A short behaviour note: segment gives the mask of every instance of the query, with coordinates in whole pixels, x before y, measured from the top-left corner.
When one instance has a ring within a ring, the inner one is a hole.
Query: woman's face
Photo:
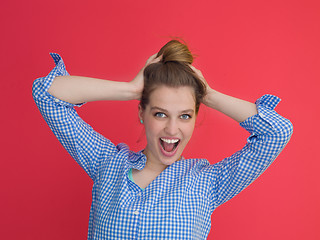
[[[149,103],[143,111],[140,106],[139,114],[144,123],[147,141],[147,145],[144,152],[148,160],[156,164],[165,165],[170,165],[176,161],[179,160],[183,151],[191,137],[194,129],[196,117],[194,92],[191,87],[185,86],[175,88],[163,86],[158,86],[151,94],[149,98]]]

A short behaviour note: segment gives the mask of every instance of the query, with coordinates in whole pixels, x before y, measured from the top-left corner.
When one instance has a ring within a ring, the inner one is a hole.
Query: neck
[[[165,170],[168,166],[156,160],[155,159],[152,155],[152,154],[149,153],[147,149],[145,149],[143,153],[145,154],[147,159],[146,164],[144,169],[148,171],[156,173],[160,173]]]

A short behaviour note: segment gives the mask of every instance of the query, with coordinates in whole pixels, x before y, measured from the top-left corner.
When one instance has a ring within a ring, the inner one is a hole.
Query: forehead
[[[173,87],[162,86],[158,86],[151,94],[149,100],[149,106],[150,108],[155,107],[157,107],[165,109],[169,111],[182,111],[186,110],[191,109],[195,111],[195,102],[194,91],[191,87],[187,86]]]

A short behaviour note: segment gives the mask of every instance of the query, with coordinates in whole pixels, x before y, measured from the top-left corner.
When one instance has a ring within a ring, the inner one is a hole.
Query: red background
[[[0,235],[2,239],[86,239],[91,195],[91,180],[59,144],[42,118],[32,99],[31,92],[32,83],[35,78],[47,75],[54,65],[49,52],[61,53],[70,74],[124,81],[129,81],[134,77],[149,56],[156,52],[172,36],[183,37],[198,56],[194,65],[201,70],[212,87],[224,93],[252,101],[266,93],[278,95],[283,100],[277,108],[278,112],[291,120],[295,126],[292,139],[273,165],[255,182],[233,199],[216,210],[212,218],[212,230],[208,239],[222,240],[307,239],[311,240],[320,239],[320,227],[319,147],[319,78],[320,8],[318,0],[274,0],[262,1],[252,0],[234,1],[230,0],[192,1],[180,0],[100,1],[32,0],[26,1],[2,0],[0,4],[1,44],[1,63],[1,162]],[[202,106],[194,135],[184,155],[188,157],[205,157],[214,163],[231,154],[243,146],[248,135],[236,122],[213,110]],[[97,102],[88,104],[79,109],[79,114],[97,130],[117,143],[126,142],[135,150],[140,150],[144,145],[143,131],[137,116],[137,102]]]

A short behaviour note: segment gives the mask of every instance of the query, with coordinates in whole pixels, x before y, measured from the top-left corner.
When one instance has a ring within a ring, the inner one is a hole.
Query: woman
[[[273,110],[281,99],[271,95],[263,95],[255,104],[225,95],[214,90],[208,85],[200,71],[192,66],[193,58],[187,46],[176,40],[171,40],[158,53],[150,57],[145,66],[131,82],[117,82],[69,75],[59,54],[51,54],[57,66],[46,77],[36,79],[33,86],[33,95],[36,103],[49,126],[65,148],[94,181],[92,201],[89,223],[88,239],[206,239],[211,227],[211,214],[218,206],[232,198],[256,179],[275,159],[290,139],[292,128],[290,121],[280,116]],[[219,111],[234,119],[251,134],[245,147],[231,156],[213,165],[204,159],[184,159],[182,153],[192,135],[200,103]],[[74,106],[81,106],[84,102],[104,100],[132,100],[139,99],[139,118],[145,128],[147,143],[145,149],[138,152],[131,151],[128,146],[122,143],[116,146],[109,140],[97,133],[77,115]]]

